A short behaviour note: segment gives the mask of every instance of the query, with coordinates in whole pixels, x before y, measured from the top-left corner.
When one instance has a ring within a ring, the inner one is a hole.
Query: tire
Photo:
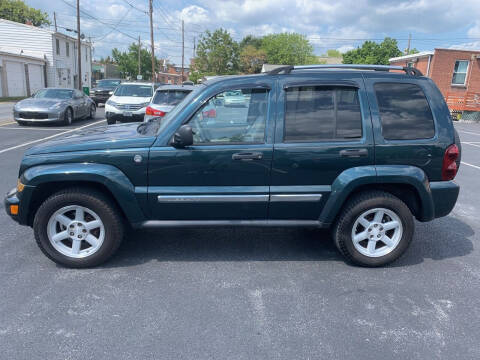
[[[116,123],[116,121],[112,118],[107,118],[107,123],[108,125],[112,125]]]
[[[103,263],[115,253],[120,245],[124,235],[123,216],[115,205],[99,191],[81,188],[71,188],[55,193],[42,203],[35,215],[33,226],[36,241],[41,250],[48,258],[61,265],[73,268],[83,268],[96,266]],[[51,234],[60,235],[63,232],[68,234],[61,236],[61,241],[54,241]],[[76,217],[78,207],[83,209],[83,216]],[[100,220],[97,224],[99,226],[92,225],[92,229],[88,229],[88,224]],[[60,214],[64,216],[63,221],[56,221],[60,218],[55,214]],[[91,234],[96,240],[92,244]],[[74,251],[74,243],[79,244]],[[77,236],[84,236],[80,241]]]
[[[389,193],[381,191],[369,191],[354,196],[345,206],[333,229],[333,237],[337,248],[347,260],[357,265],[368,267],[376,267],[385,265],[398,259],[407,249],[413,237],[414,231],[414,221],[410,210],[404,202]],[[392,229],[386,230],[385,223],[389,223],[391,228],[396,221],[399,225]],[[354,241],[354,235],[358,235],[358,239],[362,239],[366,233],[365,239],[360,241]],[[381,218],[380,222],[373,217],[377,215]],[[368,244],[373,244],[372,248]]]
[[[67,125],[71,125],[73,121],[73,112],[71,108],[67,108],[65,112],[64,117],[63,124],[69,126]]]
[[[91,104],[89,114],[89,119],[95,119],[96,110],[96,106],[93,104]]]

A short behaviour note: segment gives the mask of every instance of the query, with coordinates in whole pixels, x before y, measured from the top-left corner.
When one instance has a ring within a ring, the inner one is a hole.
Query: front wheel
[[[412,214],[404,202],[389,193],[378,191],[372,191],[358,194],[348,202],[334,228],[334,240],[339,251],[350,261],[360,266],[375,267],[385,265],[399,258],[407,249],[412,239],[414,231],[414,223]]]
[[[73,112],[71,108],[67,108],[64,115],[64,119],[63,121],[64,125],[71,125],[73,121]]]
[[[79,268],[95,266],[104,262],[116,252],[123,238],[123,227],[121,214],[115,205],[101,193],[94,190],[80,189],[67,189],[50,196],[40,207],[35,215],[33,227],[37,244],[46,256],[57,263],[68,267]]]
[[[91,104],[89,114],[89,118],[91,119],[95,119],[96,111],[96,106],[93,104]]]
[[[116,121],[112,118],[107,118],[107,123],[108,125],[112,125],[116,123]]]

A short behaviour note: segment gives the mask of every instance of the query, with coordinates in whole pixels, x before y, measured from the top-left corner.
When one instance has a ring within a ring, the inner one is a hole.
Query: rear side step
[[[137,224],[133,227],[146,229],[151,228],[178,227],[222,227],[235,226],[258,227],[311,227],[315,228],[328,227],[328,224],[323,224],[317,220],[150,220]]]

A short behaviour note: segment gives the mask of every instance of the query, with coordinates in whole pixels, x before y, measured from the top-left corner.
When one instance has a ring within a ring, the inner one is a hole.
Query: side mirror
[[[193,134],[192,127],[189,125],[182,125],[175,133],[172,140],[171,145],[176,148],[184,148],[193,144]]]

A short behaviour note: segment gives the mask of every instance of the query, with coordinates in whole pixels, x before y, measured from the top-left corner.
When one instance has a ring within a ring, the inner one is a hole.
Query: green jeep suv
[[[449,214],[458,199],[459,187],[453,180],[460,164],[460,145],[444,98],[433,82],[414,69],[388,66],[332,65],[286,66],[263,75],[216,77],[199,86],[165,117],[148,123],[115,125],[94,128],[35,146],[27,150],[21,162],[17,187],[7,194],[5,201],[6,212],[18,223],[33,227],[36,241],[46,256],[58,263],[71,267],[86,267],[98,265],[112,256],[120,245],[126,228],[198,227],[205,226],[290,226],[331,228],[335,245],[350,263],[366,266],[380,266],[391,262],[403,254],[414,236],[414,218],[423,223]],[[242,101],[242,106],[225,106],[225,94],[234,92]]]

